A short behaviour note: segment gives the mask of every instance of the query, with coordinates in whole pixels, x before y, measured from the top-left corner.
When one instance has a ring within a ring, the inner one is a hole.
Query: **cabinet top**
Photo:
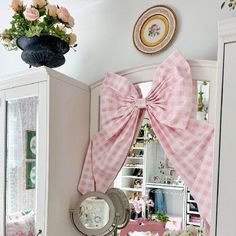
[[[89,92],[89,86],[85,84],[64,74],[49,68],[45,67],[40,67],[38,68],[31,68],[27,70],[9,75],[8,76],[0,77],[0,90],[12,88],[40,82],[52,80],[60,80],[71,85],[79,88]]]
[[[217,62],[212,60],[187,60],[190,66],[192,73],[193,80],[203,80],[203,77],[204,78],[210,82],[215,80],[216,76]],[[156,63],[152,64],[142,65],[140,66],[116,72],[114,73],[119,75],[124,76],[127,78],[133,83],[149,82],[152,81],[153,75],[159,64],[160,63]],[[101,86],[103,79],[100,80],[90,85],[91,90],[95,89],[100,86]]]
[[[232,36],[234,36],[235,39],[236,29],[236,17],[232,17],[234,18],[231,18],[219,21],[218,24],[218,31],[219,37]]]

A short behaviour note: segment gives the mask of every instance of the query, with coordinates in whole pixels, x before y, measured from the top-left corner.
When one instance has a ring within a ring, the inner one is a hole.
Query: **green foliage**
[[[169,218],[167,214],[163,212],[157,211],[156,215],[156,219],[163,223],[167,223],[165,222],[169,221]]]
[[[74,20],[67,10],[65,13],[58,13],[61,9],[62,11],[66,8],[60,8],[59,6],[55,6],[51,5],[45,0],[45,5],[40,7],[37,4],[37,7],[32,5],[31,6],[27,6],[20,3],[17,5],[13,5],[14,0],[11,6],[14,12],[14,14],[10,23],[11,27],[3,31],[0,35],[0,40],[5,47],[9,50],[17,50],[16,41],[18,37],[24,36],[31,37],[35,36],[39,36],[42,34],[46,34],[58,37],[62,40],[71,45],[71,47],[75,47],[76,35],[72,33],[72,28],[74,25]],[[36,12],[36,16],[35,19],[30,19],[27,15],[27,10],[31,9]],[[49,11],[49,7],[54,7],[53,14]],[[71,40],[72,34],[73,36],[73,40]]]
[[[141,126],[141,130],[145,131],[144,132],[144,144],[151,143],[149,142],[154,141],[158,142],[158,141],[154,132],[150,123],[146,123]]]

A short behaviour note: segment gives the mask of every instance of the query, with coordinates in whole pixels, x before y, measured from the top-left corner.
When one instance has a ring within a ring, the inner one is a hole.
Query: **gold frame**
[[[135,24],[133,31],[133,42],[136,48],[141,52],[147,54],[153,54],[158,53],[163,50],[167,48],[173,40],[174,36],[176,35],[177,23],[176,16],[174,12],[170,7],[163,5],[156,5],[150,8],[149,8],[141,14]],[[150,26],[151,22],[155,22],[159,22],[158,26],[156,23]],[[150,27],[156,27],[154,31]],[[148,30],[148,35],[147,33]]]

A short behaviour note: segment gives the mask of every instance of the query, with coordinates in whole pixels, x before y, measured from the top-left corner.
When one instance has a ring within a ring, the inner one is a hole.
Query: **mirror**
[[[108,222],[110,217],[109,212],[109,206],[105,199],[102,199],[96,196],[92,196],[85,199],[81,202],[80,207],[78,214],[79,219],[83,226],[88,229],[100,229],[104,227]]]
[[[127,198],[123,192],[119,189],[111,188],[105,194],[98,192],[91,192],[84,195],[80,198],[76,209],[71,209],[70,212],[71,220],[76,230],[77,230],[83,235],[98,235],[100,236],[105,235],[109,235],[117,229],[126,226],[129,220],[129,203]]]
[[[157,215],[156,213],[159,211],[168,216],[169,220],[166,224],[166,229],[175,230],[185,229],[189,224],[199,227],[205,227],[198,210],[198,207],[191,194],[169,160],[160,144],[156,138],[149,121],[147,114],[145,114],[143,122],[134,143],[129,152],[126,161],[114,182],[114,186],[123,190],[128,198],[130,203],[131,211],[131,219],[135,220],[139,218],[156,219]],[[201,81],[194,81],[193,89],[194,89],[196,95],[193,100],[195,109],[193,109],[192,114],[200,120],[208,120],[209,92],[209,82]],[[152,82],[146,82],[138,84],[145,98],[151,89]]]
[[[6,235],[35,235],[35,220],[36,198],[36,187],[37,189],[36,180],[37,146],[36,137],[37,117],[38,97],[29,97],[15,100],[9,100],[7,103],[7,130],[6,137],[7,141],[6,152],[6,174],[5,193],[6,225],[5,227]]]

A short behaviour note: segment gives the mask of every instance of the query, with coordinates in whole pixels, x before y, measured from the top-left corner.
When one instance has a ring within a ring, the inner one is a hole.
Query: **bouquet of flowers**
[[[226,2],[227,4],[229,8],[229,9],[234,10],[236,7],[236,0],[226,0],[228,1],[223,1],[221,5],[221,9],[225,6]]]
[[[0,39],[4,46],[9,50],[17,50],[16,41],[18,37],[24,36],[28,37],[39,36],[42,34],[45,34],[55,36],[59,38],[67,43],[72,47],[76,47],[76,35],[72,31],[74,24],[74,19],[66,8],[52,5],[46,0],[32,0],[32,4],[30,6],[24,5],[23,0],[12,0],[10,7],[14,13],[12,17],[11,26],[9,29],[5,29],[0,35]]]

